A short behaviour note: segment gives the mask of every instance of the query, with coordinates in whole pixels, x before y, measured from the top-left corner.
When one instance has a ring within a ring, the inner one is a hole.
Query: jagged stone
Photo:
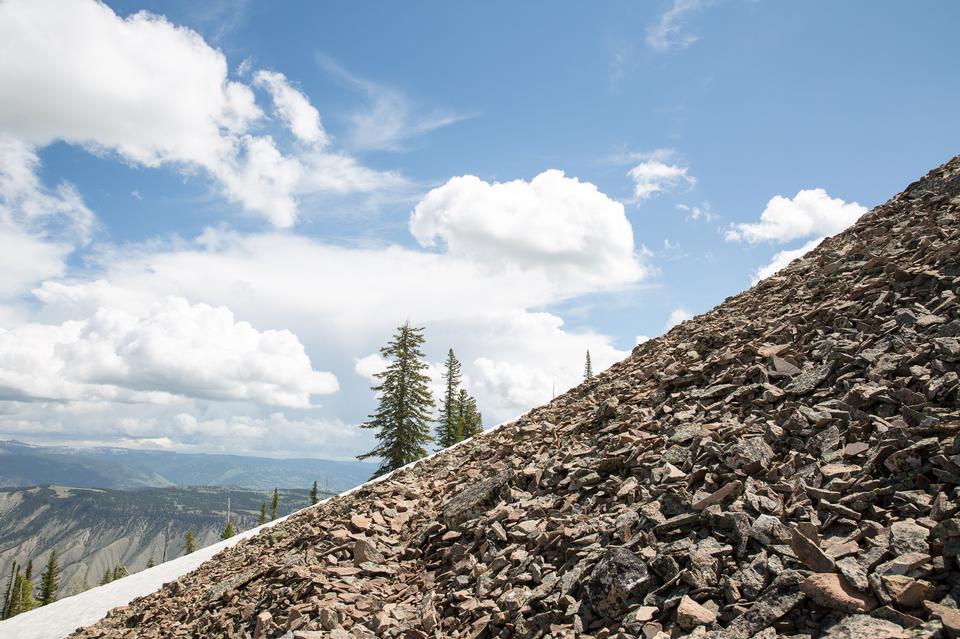
[[[700,626],[710,626],[717,620],[717,613],[705,607],[695,601],[685,594],[681,599],[677,609],[676,617],[677,625],[684,630],[690,631]]]
[[[891,550],[897,554],[904,554],[912,552],[925,553],[929,551],[928,540],[930,530],[911,521],[899,521],[891,523],[890,532],[890,542]]]
[[[447,527],[454,530],[461,524],[480,515],[485,512],[507,494],[508,483],[511,476],[509,472],[502,472],[481,482],[467,487],[448,502],[443,511],[443,520]]]
[[[791,547],[801,561],[811,570],[818,572],[833,572],[836,567],[834,561],[825,553],[820,548],[817,544],[795,528],[792,532],[791,543]]]
[[[881,581],[887,594],[892,598],[897,605],[907,610],[921,607],[923,601],[927,599],[932,592],[932,587],[928,582],[901,575],[883,576]]]
[[[641,599],[651,584],[651,579],[645,562],[629,550],[619,547],[609,547],[590,575],[586,587],[587,594],[594,609],[610,617],[621,615],[625,610],[626,604],[632,599]]]
[[[855,590],[839,575],[832,573],[821,573],[812,575],[801,584],[801,590],[819,605],[844,612],[859,613],[868,613],[878,605],[873,597]]]

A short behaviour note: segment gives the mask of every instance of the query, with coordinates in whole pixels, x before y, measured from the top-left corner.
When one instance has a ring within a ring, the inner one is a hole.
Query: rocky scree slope
[[[863,217],[856,225],[752,289],[642,346],[606,372],[509,424],[388,478],[295,516],[73,636],[86,638],[206,636],[307,639],[323,637],[714,637],[719,638],[956,636],[960,628],[960,416],[957,409],[960,361],[960,156]]]

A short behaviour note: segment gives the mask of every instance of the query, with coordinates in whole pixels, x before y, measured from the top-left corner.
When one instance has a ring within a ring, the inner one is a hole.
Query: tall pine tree
[[[41,581],[38,593],[39,604],[42,606],[47,605],[56,600],[60,585],[60,568],[57,559],[56,551],[52,550],[45,567],[41,575]]]
[[[271,520],[276,519],[278,515],[279,501],[279,497],[278,488],[275,487],[272,498],[271,507]]]
[[[23,589],[25,580],[22,569],[18,566],[16,567],[9,599],[5,612],[4,617],[9,618],[15,616],[23,611],[22,605]]]
[[[267,521],[267,509],[266,498],[262,502],[259,516],[257,521],[258,525],[264,525]]]
[[[20,573],[20,568],[16,561],[12,562],[9,578],[5,591],[3,608],[0,611],[0,619],[5,619],[11,616],[11,610],[14,608],[15,602],[19,600],[20,591],[16,589],[17,582],[17,578]]]
[[[460,440],[466,439],[474,436],[482,432],[483,428],[482,423],[482,417],[477,407],[476,400],[464,389],[460,389],[458,400],[458,420],[460,432]]]
[[[220,537],[221,540],[229,539],[231,537],[235,535],[235,531],[232,522],[228,521]]]
[[[592,379],[593,375],[591,357],[588,349],[586,352],[586,357],[584,375],[584,379],[588,380]]]
[[[437,421],[437,433],[436,438],[439,448],[447,448],[464,438],[461,433],[462,427],[460,420],[461,409],[459,404],[461,376],[461,366],[452,349],[449,349],[443,375],[444,385],[444,392]]]
[[[311,489],[310,494],[311,504],[314,505],[318,502],[318,488],[317,481],[314,481]]]
[[[377,457],[383,460],[373,477],[387,473],[426,456],[427,452],[425,447],[432,439],[429,433],[430,412],[434,404],[428,385],[429,377],[424,373],[428,369],[421,347],[425,341],[422,327],[414,328],[407,322],[399,328],[389,343],[381,349],[381,355],[390,362],[386,370],[375,375],[381,382],[371,389],[379,393],[379,403],[376,411],[362,427],[376,430],[378,444],[374,449],[358,458],[363,459]]]

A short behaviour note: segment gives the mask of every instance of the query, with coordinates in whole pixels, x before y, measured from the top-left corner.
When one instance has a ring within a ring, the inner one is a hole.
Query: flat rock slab
[[[501,500],[509,496],[509,483],[512,477],[512,472],[504,471],[494,476],[468,487],[451,499],[444,507],[442,517],[445,524],[450,530],[457,530],[461,524],[477,517],[487,511]]]
[[[811,574],[801,585],[801,590],[821,606],[850,613],[867,613],[877,607],[877,601],[871,596],[853,589],[840,575],[832,573]]]
[[[830,626],[826,630],[823,639],[910,639],[917,636],[908,632],[898,625],[889,621],[864,615],[859,614],[849,616]]]

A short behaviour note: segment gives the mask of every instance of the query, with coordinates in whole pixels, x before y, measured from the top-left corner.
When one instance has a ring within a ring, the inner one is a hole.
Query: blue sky
[[[587,347],[601,368],[626,355],[640,337],[656,337],[676,321],[707,310],[838,230],[957,152],[960,48],[952,31],[960,14],[956,3],[805,2],[667,0],[641,3],[299,3],[80,2],[64,12],[45,2],[8,2],[0,12],[0,141],[0,246],[7,279],[0,296],[0,435],[28,440],[342,457],[364,452],[371,439],[356,427],[373,406],[368,377],[379,366],[375,353],[394,325],[408,318],[427,327],[431,362],[454,346],[490,424],[523,411],[576,382]]]

